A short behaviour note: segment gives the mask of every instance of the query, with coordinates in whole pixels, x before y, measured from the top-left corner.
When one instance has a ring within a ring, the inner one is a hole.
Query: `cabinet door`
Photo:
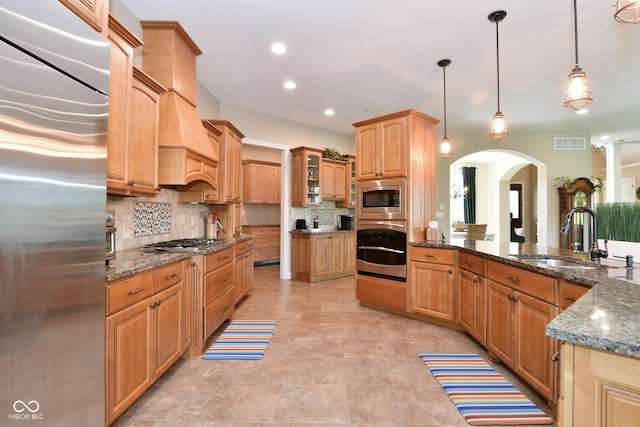
[[[458,275],[457,298],[457,312],[459,325],[471,335],[475,335],[475,285],[476,279],[475,275],[463,269],[458,269]]]
[[[489,279],[487,293],[487,349],[498,357],[506,365],[513,368],[515,361],[515,346],[514,342],[515,328],[515,312],[513,300],[514,291]]]
[[[416,262],[411,262],[412,300],[412,311],[447,320],[454,320],[454,280],[454,273],[453,266],[437,264]]]
[[[61,3],[71,10],[99,33],[104,33],[107,27],[109,5],[107,0],[60,0]]]
[[[107,152],[107,182],[108,192],[125,194],[129,191],[127,160],[128,162],[127,147],[129,127],[129,114],[131,106],[131,95],[134,48],[129,41],[130,39],[123,34],[117,21],[110,19],[108,39],[111,43],[110,54],[110,81],[108,114],[109,122]]]
[[[314,256],[312,268],[313,272],[312,273],[314,277],[328,275],[331,271],[331,242],[328,236],[316,236],[312,238],[314,250],[313,249]]]
[[[345,272],[352,271],[356,271],[356,236],[355,232],[351,233],[344,234],[344,268]]]
[[[131,113],[129,138],[130,156],[127,162],[130,170],[129,179],[132,194],[141,195],[155,195],[158,187],[158,126],[159,110],[158,106],[159,94],[149,85],[145,83],[144,77],[136,69],[132,83],[131,102]]]
[[[234,278],[234,304],[236,304],[242,299],[245,294],[245,261],[244,254],[240,254],[235,257],[234,264],[235,277]]]
[[[184,318],[183,309],[183,284],[181,283],[161,292],[153,297],[152,309],[154,326],[154,356],[155,378],[158,378],[172,366],[174,362],[178,360],[182,353],[182,335]]]
[[[244,281],[245,295],[252,289],[254,281],[254,251],[250,250],[244,254]]]
[[[487,279],[484,277],[476,276],[476,281],[474,285],[475,295],[475,333],[474,335],[477,341],[484,346],[486,346],[486,297]]]
[[[516,354],[515,371],[547,399],[555,402],[554,392],[555,388],[555,366],[551,359],[556,350],[557,342],[546,336],[546,326],[557,314],[557,308],[554,306],[523,294],[517,293],[516,298]]]
[[[407,175],[407,150],[408,141],[407,118],[404,117],[385,121],[381,125],[378,151],[379,155],[380,170],[379,171],[382,177],[403,177]]]
[[[377,179],[379,176],[377,161],[378,154],[377,149],[379,133],[379,129],[378,124],[372,124],[365,126],[356,129],[356,143],[357,151],[356,155],[357,163],[356,167],[357,173],[357,179]]]
[[[330,274],[341,273],[344,269],[344,260],[345,256],[344,243],[344,239],[343,235],[339,234],[340,235],[334,235],[328,236],[330,246],[329,263],[329,270]]]
[[[112,421],[122,414],[140,396],[151,386],[154,376],[154,370],[151,364],[153,347],[152,338],[152,327],[151,298],[148,298],[107,318],[107,337],[108,341],[107,368],[108,394],[107,398],[108,412],[107,419]]]

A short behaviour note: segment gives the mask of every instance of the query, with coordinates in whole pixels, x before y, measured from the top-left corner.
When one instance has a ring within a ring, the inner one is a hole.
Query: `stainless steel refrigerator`
[[[0,426],[104,426],[105,402],[105,237],[107,108],[109,77],[109,42],[56,0],[1,0],[0,5],[0,217]]]

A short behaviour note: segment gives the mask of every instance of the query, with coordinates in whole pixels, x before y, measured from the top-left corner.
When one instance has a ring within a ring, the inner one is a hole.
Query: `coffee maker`
[[[354,228],[354,216],[352,215],[339,215],[338,228],[340,230],[353,230]]]

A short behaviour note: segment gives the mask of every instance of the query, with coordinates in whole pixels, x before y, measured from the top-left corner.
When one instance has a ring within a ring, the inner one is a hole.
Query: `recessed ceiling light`
[[[284,54],[286,51],[287,50],[285,45],[283,43],[277,42],[271,45],[271,51],[276,54]]]
[[[599,138],[604,141],[611,139],[610,138],[610,136],[606,135],[604,135]]]
[[[383,110],[383,109],[381,106],[377,105],[369,105],[371,106],[367,106],[364,110],[367,112],[379,112]]]
[[[324,113],[327,116],[333,116],[335,113],[333,109],[329,108],[325,110]]]
[[[284,88],[291,90],[296,88],[296,84],[292,81],[288,81],[283,84]]]
[[[580,115],[587,114],[588,112],[588,110],[583,108],[576,111],[576,113]]]

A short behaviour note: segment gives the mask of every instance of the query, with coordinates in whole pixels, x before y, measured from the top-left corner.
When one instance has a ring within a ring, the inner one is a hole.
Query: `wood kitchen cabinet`
[[[109,7],[109,0],[58,0],[72,11],[90,26],[103,35],[107,34]]]
[[[321,197],[322,200],[345,200],[346,183],[346,163],[342,161],[326,159],[322,158],[321,161],[321,170],[320,175],[321,179],[320,183]]]
[[[242,197],[243,203],[252,204],[281,204],[281,165],[276,163],[254,160],[242,160],[243,180],[243,192]]]
[[[495,356],[503,363],[513,370],[552,404],[557,401],[555,363],[552,359],[557,350],[557,342],[545,336],[546,326],[558,313],[557,302],[557,283],[556,279],[520,269],[493,261],[488,261],[487,318],[487,348],[491,357]]]
[[[212,124],[207,120],[201,120],[211,147],[211,157],[207,159],[203,158],[194,162],[194,169],[202,170],[207,175],[207,184],[200,183],[190,186],[187,191],[178,191],[178,201],[189,203],[193,202],[211,204],[220,203],[221,187],[219,172],[218,168],[219,162],[220,140],[221,132]]]
[[[444,249],[421,247],[410,247],[410,266],[409,270],[410,308],[412,312],[424,314],[441,320],[453,321],[455,316],[454,303],[454,251],[450,249]]]
[[[220,173],[222,178],[222,182],[220,190],[220,200],[224,203],[242,203],[242,140],[244,136],[233,124],[225,120],[206,120],[211,124],[217,128],[221,133],[219,145],[220,165]]]
[[[346,166],[345,189],[345,195],[344,200],[340,200],[336,201],[336,207],[341,207],[355,209],[356,205],[356,158],[352,155],[347,155],[348,158]]]
[[[254,263],[258,263],[268,261],[278,261],[280,258],[280,238],[281,234],[279,225],[267,225],[263,226],[243,226],[241,231],[245,234],[253,235],[254,248],[253,253],[254,259]]]
[[[291,233],[291,267],[292,279],[309,282],[313,282],[352,275],[355,270],[355,232],[339,232],[333,233],[328,232],[324,233]]]
[[[456,300],[457,302],[457,316],[458,324],[482,345],[486,346],[486,265],[487,261],[481,257],[464,252],[459,252],[458,257],[458,267]]]
[[[253,239],[238,243],[235,247],[235,279],[234,302],[237,304],[240,300],[246,296],[253,287],[254,277]]]
[[[223,324],[225,320],[230,319],[234,311],[235,304],[234,297],[235,276],[234,267],[234,248],[230,247],[204,256],[204,276],[203,285],[200,296],[201,302],[197,307],[203,307],[203,314],[202,321],[198,326],[198,330],[200,334],[199,341],[197,346],[200,353],[204,352],[204,347],[208,338]]]
[[[183,262],[179,261],[153,270],[107,284],[107,309],[106,328],[107,332],[106,367],[107,397],[106,417],[107,425],[111,424],[129,407],[163,374],[174,364],[185,351],[183,338],[184,324],[188,316],[185,312],[183,280]]]
[[[579,427],[602,427],[637,426],[640,419],[640,371],[638,358],[593,348],[589,348],[566,342],[561,345],[562,375],[562,388],[558,406],[558,427],[581,426]]]
[[[317,206],[321,205],[320,187],[322,151],[316,149],[305,147],[298,147],[290,150],[291,154],[291,207]]]
[[[356,124],[356,144],[357,148],[356,157],[358,161],[356,169],[357,173],[357,179],[376,179],[407,176],[408,162],[409,140],[408,118],[404,116],[385,119],[367,124]]]

